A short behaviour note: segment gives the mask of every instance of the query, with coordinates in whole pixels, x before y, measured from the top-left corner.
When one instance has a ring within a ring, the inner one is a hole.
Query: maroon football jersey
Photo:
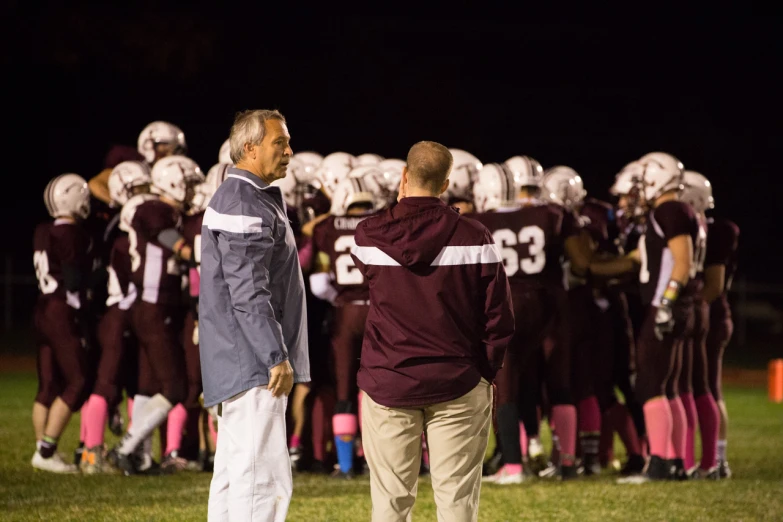
[[[127,309],[132,305],[136,295],[135,286],[131,286],[131,258],[129,250],[130,246],[129,238],[127,234],[122,234],[114,240],[111,251],[108,269],[109,274],[108,289],[108,296],[106,302],[106,306],[111,306],[115,304],[120,304],[121,309]]]
[[[719,218],[715,219],[712,218],[708,220],[708,238],[706,254],[704,264],[706,266],[725,264],[725,287],[724,292],[729,291],[737,266],[737,254],[739,231],[739,227],[731,221]]]
[[[136,210],[131,223],[131,230],[129,234],[132,275],[130,280],[136,287],[141,299],[146,302],[172,305],[181,303],[181,293],[182,283],[180,265],[173,253],[169,248],[161,244],[158,237],[161,232],[168,229],[182,230],[182,220],[178,211],[171,206],[159,200],[150,200],[141,204]]]
[[[598,251],[612,253],[616,254],[618,252],[617,239],[619,235],[619,230],[613,206],[608,203],[592,198],[586,198],[579,213],[582,219],[583,228],[589,233],[593,240],[598,246]]]
[[[362,216],[331,216],[316,225],[313,231],[313,242],[316,253],[320,252],[326,254],[329,260],[329,270],[331,278],[331,283],[337,292],[335,302],[337,306],[354,302],[367,302],[369,298],[369,285],[359,269],[355,265],[351,255],[351,250],[355,245],[354,235],[357,225],[369,216],[367,214]]]
[[[641,262],[639,277],[642,302],[646,304],[658,305],[671,276],[674,265],[672,255],[668,248],[668,241],[675,237],[682,235],[690,235],[694,246],[694,261],[691,268],[690,279],[695,278],[697,267],[696,259],[701,249],[705,246],[706,234],[702,238],[698,220],[692,209],[688,204],[678,201],[666,201],[649,213],[645,232],[639,240],[639,247]],[[685,295],[693,295],[693,286],[689,284],[686,288]]]
[[[204,213],[205,212],[201,212],[191,216],[186,216],[183,220],[183,236],[186,242],[193,250],[194,260],[197,265],[200,265],[201,247],[201,231]]]
[[[58,219],[53,222],[39,224],[34,233],[34,265],[39,288],[42,296],[55,297],[65,300],[74,308],[80,308],[86,292],[86,287],[73,292],[67,292],[65,285],[63,268],[66,264],[80,273],[85,286],[92,267],[92,242],[88,233],[82,226],[62,219]]]
[[[478,221],[488,228],[500,250],[510,284],[524,282],[530,284],[563,286],[563,271],[564,243],[567,238],[579,233],[580,227],[575,215],[559,206],[532,199],[531,203],[513,210],[469,215],[465,216]]]

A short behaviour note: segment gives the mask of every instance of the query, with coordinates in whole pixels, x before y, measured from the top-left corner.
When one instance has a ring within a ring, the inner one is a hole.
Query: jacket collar
[[[264,181],[259,177],[248,171],[232,166],[227,169],[227,173],[226,177],[231,177],[235,178],[242,179],[247,182],[259,189],[263,189],[269,187],[269,184]]]

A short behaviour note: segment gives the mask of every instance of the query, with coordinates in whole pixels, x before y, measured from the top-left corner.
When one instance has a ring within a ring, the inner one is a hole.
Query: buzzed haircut
[[[412,146],[407,156],[407,166],[409,179],[414,186],[434,192],[439,192],[443,184],[448,177],[453,164],[453,157],[448,148],[436,142],[430,141],[420,141]]]

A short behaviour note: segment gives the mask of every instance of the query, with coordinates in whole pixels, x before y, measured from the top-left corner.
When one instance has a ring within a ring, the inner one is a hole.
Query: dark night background
[[[265,17],[259,3],[247,8],[233,3],[176,7],[141,1],[130,8],[64,2],[32,5],[19,2],[5,8],[0,36],[4,91],[5,195],[0,211],[4,226],[3,254],[12,253],[16,272],[32,273],[31,240],[34,225],[46,216],[41,194],[49,178],[68,171],[88,178],[98,173],[110,143],[135,144],[138,133],[150,120],[165,119],[183,128],[192,155],[205,172],[214,162],[236,111],[249,108],[278,108],[287,116],[295,150],[370,152],[402,159],[411,143],[425,138],[473,152],[483,162],[502,161],[515,154],[529,154],[546,166],[565,163],[581,173],[590,194],[603,198],[620,167],[647,152],[661,150],[676,154],[688,168],[704,173],[715,183],[716,213],[733,219],[742,227],[740,271],[756,282],[781,282],[782,249],[777,246],[781,142],[780,17],[774,13],[735,11],[644,13],[637,12],[571,13],[563,7],[564,18],[545,13],[480,10],[410,11],[402,7],[383,16],[316,13],[301,9]]]

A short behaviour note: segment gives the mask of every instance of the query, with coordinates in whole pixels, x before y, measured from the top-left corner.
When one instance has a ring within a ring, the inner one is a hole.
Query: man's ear
[[[245,156],[254,158],[255,160],[255,153],[256,145],[255,145],[251,143],[245,143],[243,147],[245,152]]]
[[[448,188],[450,185],[450,179],[447,178],[441,187],[439,195],[445,193]]]

